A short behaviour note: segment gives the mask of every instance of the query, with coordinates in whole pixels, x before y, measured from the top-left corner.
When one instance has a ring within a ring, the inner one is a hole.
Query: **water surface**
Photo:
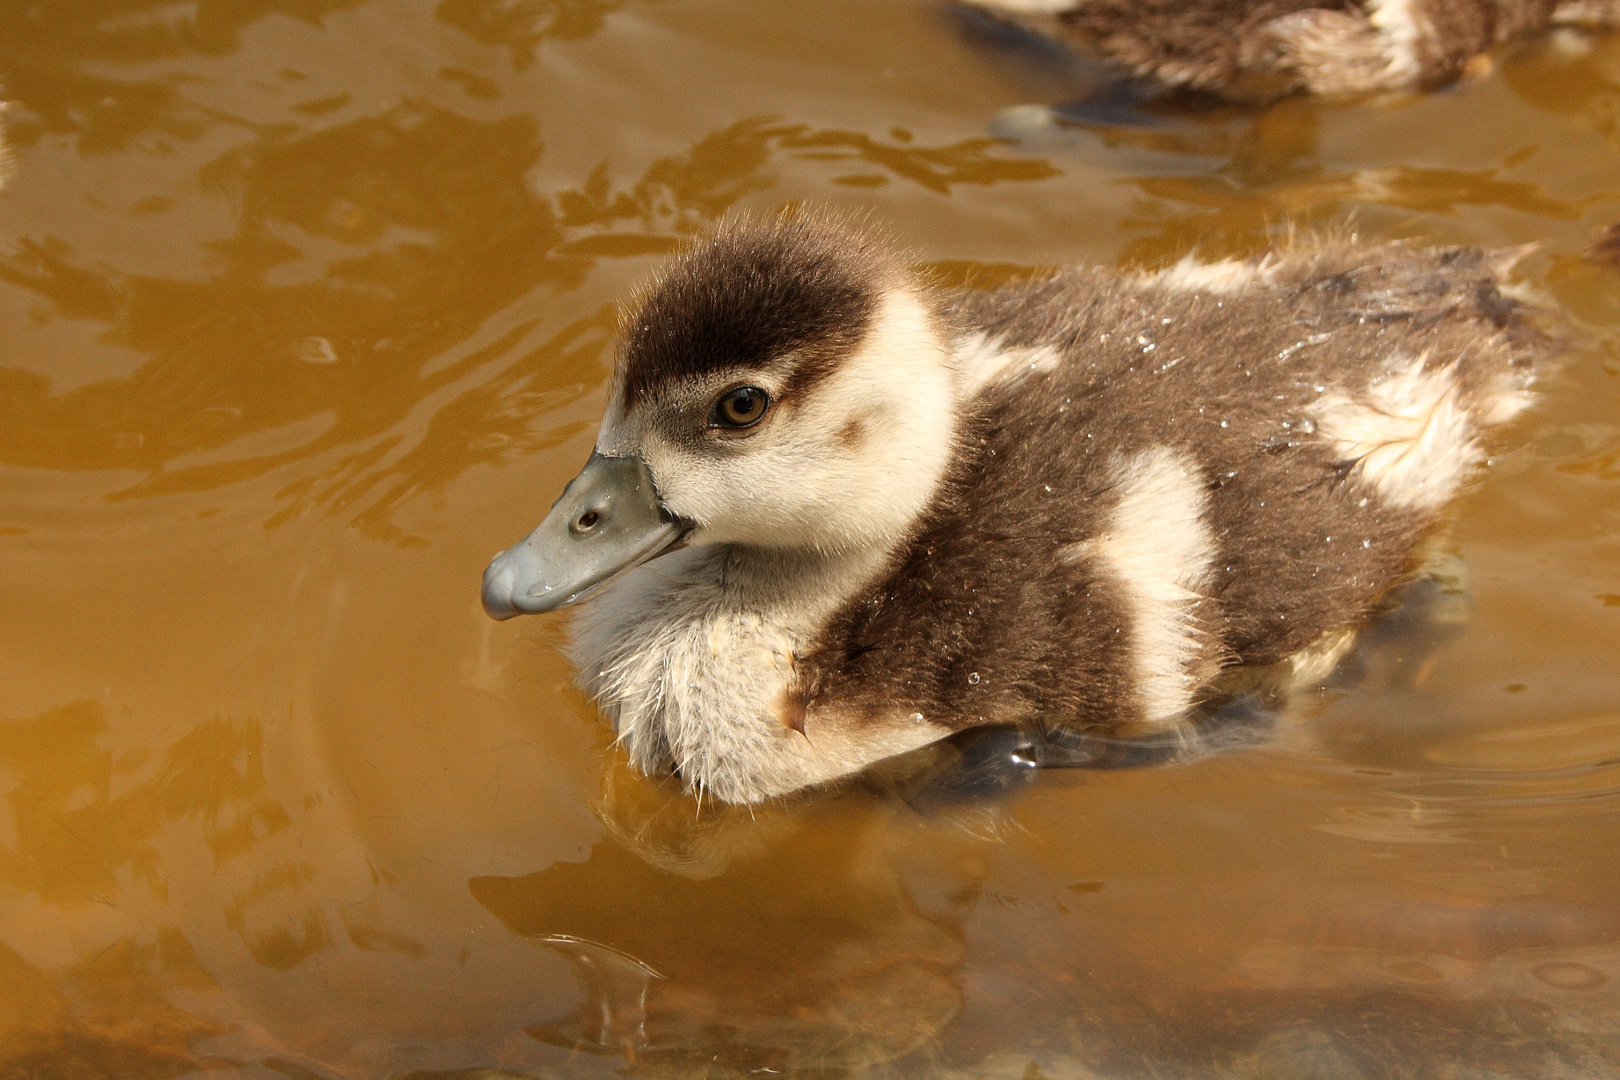
[[[1599,226],[1620,219],[1620,38],[1557,37],[1499,54],[1494,74],[1448,93],[1393,102],[1182,111],[1152,133],[1063,128],[1002,142],[998,113],[1083,94],[1094,73],[923,0],[80,0],[5,5],[0,44],[16,170],[0,206],[0,1075],[51,1077],[947,1076],[978,1077],[1620,1077],[1620,275],[1579,257]],[[1011,803],[921,814],[873,792],[753,813],[703,809],[625,770],[559,654],[561,620],[488,621],[476,601],[486,559],[531,527],[587,454],[605,391],[616,302],[683,238],[732,208],[770,209],[800,199],[871,210],[946,279],[991,284],[1064,262],[1157,266],[1191,251],[1252,252],[1288,223],[1350,226],[1372,236],[1539,247],[1521,270],[1570,340],[1569,360],[1456,522],[1472,614],[1455,635],[1317,697],[1268,745],[1176,767],[1054,775]]]

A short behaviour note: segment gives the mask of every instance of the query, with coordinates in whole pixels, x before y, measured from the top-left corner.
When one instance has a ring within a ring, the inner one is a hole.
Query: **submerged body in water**
[[[590,595],[574,637],[580,681],[613,722],[634,764],[648,772],[676,771],[693,791],[744,804],[824,783],[970,728],[1013,724],[1162,739],[1216,692],[1223,671],[1321,656],[1411,575],[1448,505],[1484,465],[1487,433],[1530,405],[1533,370],[1547,343],[1498,284],[1506,257],[1474,249],[1360,244],[1349,238],[1296,239],[1260,259],[1209,264],[1187,261],[1150,275],[1078,268],[996,292],[936,293],[873,236],[801,215],[764,223],[732,222],[673,262],[627,318],[609,406],[593,458],[535,533],[490,564],[483,601],[493,616],[551,610]]]

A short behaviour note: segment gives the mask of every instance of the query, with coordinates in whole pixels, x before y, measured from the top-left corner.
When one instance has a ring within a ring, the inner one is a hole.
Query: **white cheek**
[[[725,518],[739,499],[746,500],[746,486],[741,476],[727,476],[726,462],[710,454],[695,454],[665,439],[655,432],[649,432],[639,443],[637,451],[647,463],[665,507],[674,514],[696,524],[701,536],[694,536],[694,540],[713,540],[713,523]]]
[[[692,455],[655,438],[646,442],[644,452],[665,504],[672,512],[697,524],[692,540],[696,543],[742,543],[772,546],[844,547],[854,538],[873,532],[872,512],[864,512],[858,484],[851,482],[849,457],[809,430],[813,425],[796,416],[789,431],[762,432],[760,441],[733,455]]]
[[[929,500],[954,451],[955,395],[949,361],[925,307],[909,294],[897,294],[884,301],[866,341],[800,403],[783,406],[758,433],[714,454],[695,455],[649,437],[643,451],[669,509],[700,523],[694,542],[731,542],[837,550],[893,542]]]

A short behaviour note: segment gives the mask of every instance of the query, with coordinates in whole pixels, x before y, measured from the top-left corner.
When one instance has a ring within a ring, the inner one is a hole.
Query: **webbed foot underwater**
[[[732,221],[674,260],[640,296],[625,320],[606,413],[592,459],[529,537],[495,559],[484,576],[483,604],[497,619],[588,599],[574,624],[573,662],[639,769],[678,773],[691,790],[731,803],[752,803],[830,781],[971,727],[1034,724],[1105,733],[1169,731],[1201,703],[1225,668],[1281,663],[1367,617],[1415,568],[1418,549],[1485,463],[1490,432],[1530,405],[1534,368],[1550,347],[1498,281],[1510,257],[1476,249],[1299,238],[1260,258],[1136,273],[1077,268],[993,292],[935,290],[880,238],[806,214],[764,222]]]

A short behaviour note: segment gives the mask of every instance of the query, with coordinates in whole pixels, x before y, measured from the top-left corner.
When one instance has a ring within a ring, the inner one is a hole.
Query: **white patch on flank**
[[[1355,461],[1354,473],[1396,506],[1433,509],[1449,500],[1472,469],[1484,458],[1484,451],[1474,436],[1476,421],[1467,408],[1457,382],[1455,364],[1427,370],[1425,356],[1402,362],[1374,380],[1365,393],[1356,399],[1337,389],[1324,394],[1309,410],[1323,436],[1333,442],[1342,458]],[[1516,413],[1523,405],[1499,395],[1487,411],[1507,414]]]
[[[1065,557],[1093,554],[1120,584],[1129,610],[1134,672],[1143,721],[1166,722],[1181,716],[1191,706],[1198,676],[1193,671],[1204,639],[1196,613],[1215,555],[1215,544],[1205,516],[1207,493],[1203,477],[1185,454],[1164,446],[1141,453],[1121,468],[1119,484],[1122,496],[1112,515],[1107,532],[1064,550]]]
[[[958,372],[958,394],[964,400],[972,398],[990,384],[1032,373],[1044,373],[1056,370],[1064,361],[1064,354],[1053,346],[1005,347],[999,337],[993,338],[979,331],[962,336],[953,356]]]
[[[1368,5],[1369,21],[1385,37],[1388,60],[1385,74],[1393,83],[1402,84],[1415,81],[1422,71],[1417,47],[1422,30],[1413,10],[1415,0],[1370,0]]]
[[[1141,276],[1142,285],[1181,291],[1199,291],[1225,295],[1236,293],[1255,283],[1265,284],[1272,281],[1279,264],[1269,257],[1258,260],[1227,260],[1211,263],[1200,262],[1191,254],[1169,267]]]

